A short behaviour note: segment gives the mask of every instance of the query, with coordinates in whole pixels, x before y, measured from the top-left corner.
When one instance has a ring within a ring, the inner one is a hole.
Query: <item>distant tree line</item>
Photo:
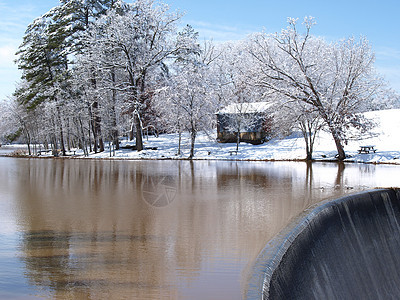
[[[199,131],[215,128],[215,112],[228,104],[264,101],[271,102],[276,136],[282,136],[296,129],[301,131],[306,142],[307,159],[312,159],[313,146],[316,134],[322,129],[330,132],[335,142],[340,160],[345,158],[344,146],[355,128],[358,132],[367,131],[372,125],[359,114],[365,111],[396,106],[397,98],[374,69],[374,55],[366,38],[329,42],[310,34],[315,20],[305,17],[303,31],[299,32],[297,20],[291,18],[287,28],[276,34],[256,33],[243,40],[215,45],[211,42],[200,43],[197,32],[189,25],[178,29],[182,15],[178,12],[171,12],[167,5],[150,0],[138,0],[130,4],[120,0],[61,0],[60,4],[32,22],[28,27],[18,51],[17,65],[22,72],[22,78],[10,100],[2,104],[0,127],[2,137],[11,140],[19,137],[27,143],[30,155],[38,151],[30,145],[44,145],[56,155],[65,155],[70,148],[82,148],[85,154],[104,151],[106,142],[114,149],[119,149],[119,138],[124,137],[135,140],[137,152],[144,149],[143,136],[144,130],[179,133],[180,141],[182,132],[190,132],[190,159],[194,156],[195,141]]]

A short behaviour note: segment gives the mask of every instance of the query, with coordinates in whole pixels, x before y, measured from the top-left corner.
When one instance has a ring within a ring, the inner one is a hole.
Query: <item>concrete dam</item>
[[[268,243],[258,258],[249,282],[247,293],[247,299],[400,299],[400,189],[381,189],[360,193],[329,201],[325,201],[308,209],[276,237]]]

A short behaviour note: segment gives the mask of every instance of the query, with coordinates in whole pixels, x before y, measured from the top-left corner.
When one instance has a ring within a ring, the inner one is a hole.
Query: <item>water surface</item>
[[[15,299],[39,298],[120,299],[241,299],[245,292],[254,261],[267,242],[294,217],[310,205],[324,199],[371,188],[397,185],[399,167],[370,165],[323,163],[312,164],[287,162],[274,163],[266,162],[168,161],[106,161],[84,160],[0,158],[0,298]]]

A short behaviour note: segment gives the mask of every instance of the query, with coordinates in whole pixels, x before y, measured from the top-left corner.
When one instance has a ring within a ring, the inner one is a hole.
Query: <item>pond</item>
[[[398,186],[399,166],[332,163],[203,161],[124,161],[72,159],[33,159],[0,157],[0,299],[34,299],[38,298],[81,299],[241,299],[246,293],[247,283],[257,256],[267,242],[293,218],[309,206],[322,200],[377,187]]]

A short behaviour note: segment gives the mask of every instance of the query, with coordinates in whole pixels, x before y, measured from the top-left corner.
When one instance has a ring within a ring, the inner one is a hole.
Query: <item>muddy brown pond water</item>
[[[55,298],[60,299],[240,299],[244,297],[255,260],[267,242],[293,218],[309,206],[322,200],[376,187],[398,186],[400,166],[355,164],[284,162],[182,161],[113,161],[9,158],[0,157],[0,299],[15,299]]]

